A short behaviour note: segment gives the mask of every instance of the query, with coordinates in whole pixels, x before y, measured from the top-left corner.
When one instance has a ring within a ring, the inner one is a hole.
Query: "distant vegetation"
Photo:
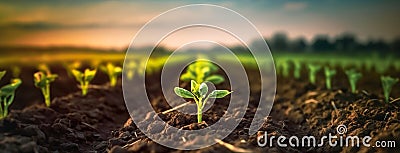
[[[360,41],[355,34],[348,33],[344,33],[338,36],[332,38],[326,35],[319,35],[315,36],[313,40],[307,41],[304,37],[300,37],[295,39],[289,39],[285,33],[276,33],[270,38],[266,38],[263,40],[256,40],[251,43],[256,46],[264,41],[266,41],[272,53],[277,54],[284,52],[285,53],[301,53],[306,52],[329,53],[339,53],[350,54],[354,53],[356,54],[360,53],[377,52],[382,55],[383,54],[394,54],[400,57],[400,36],[393,40],[375,39],[369,39],[366,41]],[[241,46],[233,46],[229,48],[237,53],[242,53],[247,52],[247,49]],[[215,48],[216,50],[219,48]]]
[[[360,41],[355,34],[345,33],[335,37],[330,37],[326,35],[316,35],[313,40],[309,41],[302,37],[291,39],[284,33],[277,33],[270,38],[265,38],[262,40],[255,40],[250,43],[256,47],[267,43],[275,59],[283,58],[283,60],[301,58],[314,59],[318,62],[323,57],[330,59],[329,61],[323,60],[327,62],[334,60],[332,57],[338,58],[352,62],[355,56],[360,60],[367,62],[373,62],[369,60],[384,59],[383,63],[396,61],[397,57],[400,57],[400,36],[393,40],[373,39],[369,39],[365,41]],[[52,46],[47,47],[29,46],[0,46],[0,65],[7,65],[10,63],[24,63],[29,64],[33,62],[46,63],[58,61],[71,61],[89,61],[94,59],[101,60],[122,61],[125,57],[125,53],[128,48],[112,49],[104,49],[84,47]],[[151,57],[163,57],[170,54],[174,50],[161,46],[157,46],[152,53]],[[235,46],[226,46],[233,52],[239,54],[248,54],[249,50],[241,45]],[[220,51],[225,49],[220,46],[216,46],[208,49],[207,55],[211,56],[215,53],[220,53]],[[138,51],[134,58],[140,58],[143,54],[139,51],[144,51],[153,47],[141,47],[134,50]],[[192,48],[189,53],[192,54],[204,53],[205,49]],[[389,60],[384,58],[390,58]]]

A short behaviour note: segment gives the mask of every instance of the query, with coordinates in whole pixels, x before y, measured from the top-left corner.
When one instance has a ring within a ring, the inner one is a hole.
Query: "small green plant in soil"
[[[349,80],[350,85],[351,89],[352,94],[353,93],[356,93],[356,86],[357,82],[362,76],[362,74],[358,72],[357,72],[353,69],[352,69],[345,71],[345,72]]]
[[[75,78],[80,84],[80,87],[82,91],[82,95],[85,96],[87,94],[89,86],[90,81],[95,77],[97,70],[95,69],[93,70],[87,69],[86,68],[84,72],[81,72],[75,69],[74,68],[71,72]]]
[[[34,74],[34,85],[38,88],[40,88],[44,97],[46,106],[49,107],[50,107],[51,103],[50,90],[50,83],[56,81],[54,80],[58,77],[56,74],[52,74],[48,71],[46,72],[40,71],[35,73]]]
[[[8,109],[11,104],[13,101],[15,96],[15,92],[22,82],[20,79],[16,78],[11,81],[11,83],[0,88],[0,120],[8,115]],[[0,81],[4,75],[5,75],[6,71],[0,71]]]
[[[321,66],[312,64],[308,64],[309,74],[309,79],[310,83],[315,85],[316,81],[316,76],[317,72],[321,69]]]
[[[393,78],[389,76],[381,76],[381,79],[383,91],[385,99],[385,102],[388,103],[389,101],[390,92],[391,92],[393,85],[397,83],[400,80],[397,78]]]
[[[197,107],[198,123],[201,123],[202,121],[202,111],[205,105],[209,98],[222,98],[230,94],[231,92],[227,90],[215,90],[211,92],[211,93],[207,95],[208,91],[208,87],[206,83],[204,83],[204,82],[199,85],[198,84],[196,81],[192,80],[191,81],[191,91],[189,91],[183,88],[177,87],[174,88],[174,92],[179,96],[183,98],[188,98],[193,99],[196,103]]]
[[[105,66],[101,66],[99,67],[100,69],[101,70],[108,75],[110,83],[111,88],[112,87],[115,87],[117,82],[118,77],[122,72],[122,68],[111,63],[109,63]]]
[[[294,69],[293,74],[295,79],[299,79],[301,76],[301,63],[299,61],[295,61],[294,64]]]
[[[332,77],[336,74],[336,70],[332,69],[328,68],[330,67],[325,67],[324,70],[326,82],[326,88],[330,90],[332,88],[331,85],[331,81]]]
[[[215,74],[219,69],[216,65],[208,61],[204,60],[199,60],[189,65],[185,73],[181,75],[180,79],[188,82],[192,80],[195,80],[195,82],[201,83],[206,81],[211,82],[214,84],[219,84],[225,81],[225,80],[222,76]]]

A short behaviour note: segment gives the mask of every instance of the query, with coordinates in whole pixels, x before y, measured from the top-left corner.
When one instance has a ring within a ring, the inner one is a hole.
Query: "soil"
[[[12,110],[9,116],[0,122],[0,152],[112,152],[116,153],[125,152],[233,152],[225,146],[217,144],[199,150],[189,151],[180,151],[164,147],[147,138],[136,126],[129,117],[123,99],[121,87],[111,88],[101,86],[105,88],[91,89],[86,97],[81,96],[78,90],[65,96],[56,96],[50,109],[41,104],[35,104],[20,110]],[[388,103],[383,102],[383,98],[381,93],[379,75],[373,73],[363,77],[360,81],[359,92],[355,94],[349,93],[346,75],[338,70],[338,74],[332,82],[333,90],[324,89],[323,79],[316,85],[310,84],[305,77],[298,80],[278,76],[277,94],[270,115],[264,122],[260,131],[266,131],[269,137],[274,136],[278,137],[282,135],[287,137],[294,136],[300,137],[305,136],[315,136],[318,141],[320,137],[330,134],[338,136],[372,136],[371,145],[378,140],[394,140],[398,146],[400,142],[400,102]],[[324,147],[278,147],[275,141],[272,147],[258,147],[257,142],[257,135],[248,136],[248,130],[257,106],[257,75],[252,75],[251,81],[256,83],[251,84],[252,89],[251,93],[252,97],[246,113],[238,127],[227,137],[223,141],[232,145],[255,152],[400,152],[399,147],[392,148],[356,147],[329,147],[326,141]],[[203,114],[204,123],[197,123],[197,116],[183,114],[178,111],[173,111],[166,114],[156,114],[169,124],[178,128],[191,129],[201,129],[216,122],[223,114],[229,104],[229,98],[218,99],[209,110]],[[158,113],[172,108],[165,100],[157,82],[158,74],[153,74],[148,80],[153,80],[147,89],[154,108]],[[341,135],[335,129],[342,124],[347,126],[347,132]],[[155,124],[150,124],[148,130],[160,131],[160,127]],[[392,93],[392,97],[399,97],[400,90],[395,87]],[[217,86],[218,90],[229,88],[229,84],[222,84]],[[187,88],[188,84],[182,83],[181,85]],[[316,78],[323,78],[322,73]],[[308,76],[304,71],[302,76]],[[255,73],[252,69],[248,73]],[[149,112],[149,116],[155,115]]]
[[[12,110],[8,117],[0,121],[0,152],[51,152],[55,151],[64,152],[84,152],[105,151],[107,147],[107,141],[112,130],[118,128],[129,118],[123,102],[122,91],[118,89],[91,89],[87,96],[81,96],[80,91],[60,98],[55,98],[52,102],[51,107],[47,108],[43,104],[30,106],[22,110]]]

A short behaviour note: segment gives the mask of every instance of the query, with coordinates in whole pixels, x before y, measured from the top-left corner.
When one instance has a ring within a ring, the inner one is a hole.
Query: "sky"
[[[110,1],[103,0],[77,1],[40,0],[32,1],[0,1],[0,45],[59,46],[66,46],[87,47],[121,49],[128,46],[132,39],[142,26],[161,13],[179,6],[198,3],[220,5],[236,11],[251,21],[264,37],[270,37],[277,32],[284,32],[291,38],[305,37],[310,42],[316,34],[324,34],[333,37],[345,32],[355,33],[361,41],[372,38],[381,38],[389,41],[400,35],[399,29],[400,25],[399,12],[400,1],[390,0],[375,1],[371,0],[350,0],[346,1],[330,0],[312,0],[308,1],[292,0],[250,0],[232,1],[212,0],[188,1],[174,0],[166,2],[161,0],[149,1],[142,0],[134,1],[130,0]],[[189,29],[170,36],[162,44],[175,49],[180,46],[182,40],[203,35],[221,35],[214,30]],[[188,13],[175,18],[170,21],[183,20],[189,20],[195,15],[204,15],[204,12],[188,12]],[[219,39],[229,45],[234,44],[235,40],[230,40],[226,36]],[[219,21],[229,23],[233,25],[240,24],[228,19]],[[249,36],[243,41],[250,41],[256,36]],[[163,29],[160,25],[158,29],[154,29],[154,34]],[[141,45],[146,46],[146,40]],[[208,15],[213,13],[208,11]]]

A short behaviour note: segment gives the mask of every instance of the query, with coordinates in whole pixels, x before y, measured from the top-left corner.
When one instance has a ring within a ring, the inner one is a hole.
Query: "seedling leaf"
[[[84,81],[90,82],[95,76],[97,70],[95,69],[96,70],[92,70],[86,69],[84,73]]]
[[[357,72],[353,69],[349,69],[351,70],[348,70],[345,72],[348,77],[351,88],[351,92],[354,93],[356,93],[356,84],[358,80],[362,77],[362,74]]]
[[[78,82],[82,82],[83,81],[82,78],[83,78],[83,74],[79,71],[75,69],[71,70],[72,73],[75,78]]]
[[[80,87],[82,90],[82,95],[86,95],[89,87],[89,82],[94,78],[97,71],[96,69],[92,70],[88,69],[85,69],[84,73],[81,72],[77,70],[73,70],[71,71],[74,76],[75,76],[76,80],[80,83]]]
[[[0,90],[0,94],[1,98],[3,96],[8,96],[15,93],[13,92],[19,87],[22,82],[20,79],[13,79],[11,83],[11,84],[6,85],[1,88]]]
[[[199,89],[199,91],[200,97],[204,98],[206,95],[208,91],[208,87],[206,83],[201,83]]]

